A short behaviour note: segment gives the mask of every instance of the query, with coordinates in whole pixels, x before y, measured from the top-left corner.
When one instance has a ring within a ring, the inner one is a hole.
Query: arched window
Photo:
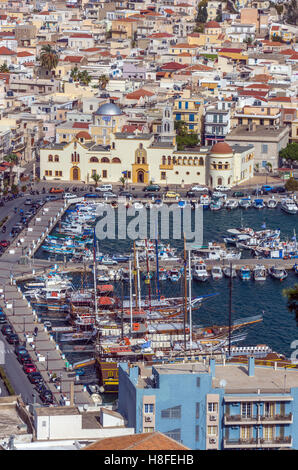
[[[59,155],[55,155],[54,157],[54,161],[57,162],[59,162]]]
[[[187,157],[184,157],[183,160],[183,165],[187,165]]]
[[[91,157],[89,161],[91,162],[89,163],[98,163],[99,161],[97,157]]]
[[[218,169],[222,169],[223,166],[221,161],[219,162],[218,163]]]
[[[189,157],[188,161],[188,165],[193,166],[193,157]]]
[[[228,180],[228,185],[232,184],[231,183],[231,177],[229,177]]]
[[[102,158],[101,159],[101,163],[110,163],[110,162],[109,158],[105,157],[104,157]]]
[[[121,163],[121,161],[118,157],[114,157],[112,160],[112,163]]]
[[[199,165],[202,166],[204,166],[204,161],[203,157],[200,157],[199,161]]]
[[[48,161],[51,162],[53,161],[53,155],[49,155],[48,157]]]
[[[168,165],[171,165],[171,156],[168,156]]]
[[[162,165],[166,165],[166,157],[164,154],[162,157]]]
[[[223,181],[222,177],[218,177],[217,182],[217,183],[219,186],[223,185]]]
[[[193,162],[194,166],[198,166],[198,157],[194,157],[194,164]]]

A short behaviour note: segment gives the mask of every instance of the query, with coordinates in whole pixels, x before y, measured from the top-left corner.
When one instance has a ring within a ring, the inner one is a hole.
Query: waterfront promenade
[[[47,386],[52,392],[58,404],[68,404],[73,399],[75,405],[93,404],[88,393],[84,391],[82,385],[77,384],[74,372],[68,371],[68,364],[50,332],[39,322],[37,314],[16,284],[16,279],[23,275],[34,278],[35,271],[45,272],[50,265],[48,260],[33,260],[32,256],[36,249],[58,221],[68,206],[64,201],[47,202],[32,220],[29,225],[14,241],[2,256],[0,260],[0,278],[1,294],[0,305],[3,309],[9,322],[18,336],[21,344],[25,344],[36,367],[43,377]],[[49,380],[53,373],[61,380],[61,385],[57,387]],[[32,335],[36,326],[38,330],[37,336]]]

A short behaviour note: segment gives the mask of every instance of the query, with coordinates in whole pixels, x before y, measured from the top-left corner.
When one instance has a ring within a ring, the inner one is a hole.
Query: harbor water
[[[263,314],[263,321],[246,328],[247,337],[239,345],[244,346],[262,344],[266,344],[276,351],[289,357],[294,350],[291,345],[298,337],[298,330],[294,315],[287,308],[287,300],[283,295],[283,290],[298,282],[298,278],[293,271],[289,271],[288,277],[282,282],[268,276],[265,281],[257,282],[253,280],[245,281],[241,280],[239,276],[233,279],[232,286],[232,321],[251,316]],[[290,240],[293,236],[294,230],[298,230],[298,220],[297,215],[292,215],[282,212],[279,208],[273,209],[266,208],[259,210],[251,208],[246,210],[240,209],[229,211],[225,209],[217,212],[206,210],[203,215],[204,221],[203,229],[204,237],[204,244],[211,242],[221,242],[229,229],[242,226],[260,230],[266,225],[266,229],[281,229],[281,240]],[[192,281],[192,296],[212,294],[218,294],[204,302],[200,308],[193,313],[193,323],[205,326],[228,324],[229,316],[230,283],[228,277],[213,281],[211,277],[205,282]],[[98,242],[98,249],[103,253],[129,253],[132,249],[134,243],[130,240],[106,240]],[[183,295],[183,289],[182,282],[173,283],[169,281],[160,282],[162,296],[178,296]],[[92,275],[74,274],[73,279],[74,285],[78,287],[92,285]],[[70,353],[65,353],[71,363],[90,357],[91,353]],[[129,296],[127,284],[122,293],[121,283],[115,283],[115,294],[119,296]],[[183,253],[183,240],[169,240],[171,246],[177,247],[178,252]],[[35,256],[39,258],[48,258],[48,254],[40,248]],[[148,285],[142,280],[142,293],[144,297],[148,296]],[[153,278],[150,287],[152,296],[156,291],[156,283]],[[63,324],[63,318],[55,319],[59,326]],[[250,257],[249,252],[243,252],[242,258]],[[272,260],[272,265],[278,265],[278,260]],[[69,344],[62,347],[69,348]]]

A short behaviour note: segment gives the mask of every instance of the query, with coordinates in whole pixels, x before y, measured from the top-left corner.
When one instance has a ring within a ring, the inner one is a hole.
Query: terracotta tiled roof
[[[206,23],[205,28],[219,28],[221,27],[219,23],[215,21],[211,20],[213,21],[208,21],[210,22]]]
[[[83,56],[66,56],[64,59],[65,62],[78,63],[82,62]]]
[[[0,47],[0,55],[16,55],[16,52],[11,50],[11,49],[8,48],[3,46],[4,47]]]
[[[80,139],[81,138],[85,139],[86,140],[91,140],[91,137],[89,133],[85,131],[81,131],[76,134],[76,138]]]
[[[167,33],[154,33],[151,35],[147,37],[150,38],[155,39],[162,38],[168,38],[175,37],[171,34]]]
[[[111,450],[115,451],[120,450],[188,450],[188,448],[183,445],[159,432],[154,432],[150,433],[146,433],[115,437],[107,438],[98,441],[83,448],[83,450]]]
[[[17,57],[30,57],[31,55],[31,58],[34,54],[31,53],[27,51],[22,51],[17,53]]]
[[[269,101],[284,102],[291,102],[291,98],[289,97],[283,96],[279,96],[281,97],[270,97]]]
[[[161,68],[163,70],[177,70],[182,69],[186,67],[186,65],[175,63],[177,62],[170,62],[162,65]]]
[[[88,129],[89,129],[89,123],[87,122],[74,122],[72,128]]]
[[[139,99],[139,98],[147,96],[148,97],[154,96],[154,93],[148,91],[143,89],[139,89],[126,95],[125,98],[130,99]]]

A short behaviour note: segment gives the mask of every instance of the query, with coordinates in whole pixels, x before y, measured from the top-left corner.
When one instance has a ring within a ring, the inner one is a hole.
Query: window
[[[118,157],[114,157],[112,160],[112,163],[121,163],[121,161]]]
[[[196,382],[196,386],[199,387],[200,387],[200,377],[198,377]]]
[[[181,406],[177,406],[175,407],[169,408],[161,411],[161,417],[164,418],[175,419],[180,419],[181,417]]]
[[[107,178],[107,170],[103,170],[102,172],[102,176],[103,178]]]
[[[53,155],[49,155],[48,157],[48,161],[51,162],[53,162]]]
[[[144,433],[147,433],[154,432],[154,427],[144,427]]]
[[[166,180],[166,172],[161,172],[161,180]]]
[[[250,402],[243,402],[241,405],[241,416],[244,418],[251,417],[252,415],[252,403]]]
[[[175,430],[171,430],[164,433],[167,436],[179,442],[180,440],[181,442],[181,429],[173,429]]]
[[[90,163],[98,163],[99,161],[97,157],[91,157],[90,159]]]
[[[144,412],[147,413],[153,413],[154,411],[154,404],[144,404]]]
[[[46,421],[42,421],[42,427],[46,427],[47,426],[47,422]]]
[[[199,439],[199,426],[197,426],[199,425],[195,426],[195,440],[198,441]]]
[[[54,156],[54,161],[57,162],[59,162],[59,156],[57,155]]]
[[[197,420],[200,416],[200,403],[196,403],[196,418]]]
[[[211,402],[209,403],[208,404],[208,412],[217,412],[218,408],[218,404],[215,402],[216,403]]]
[[[216,426],[208,426],[207,432],[209,436],[217,436],[217,431],[218,427]]]
[[[263,153],[267,154],[268,152],[268,145],[266,144],[262,144],[261,151]]]
[[[55,171],[55,176],[57,177],[58,176],[62,176],[62,171]]]

